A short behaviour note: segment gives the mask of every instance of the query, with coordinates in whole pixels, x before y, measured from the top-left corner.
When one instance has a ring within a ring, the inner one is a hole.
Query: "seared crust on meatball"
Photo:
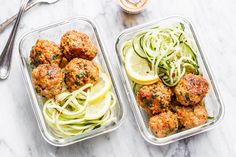
[[[57,65],[41,64],[32,71],[32,79],[36,92],[43,96],[47,98],[52,98],[60,93],[62,89],[64,76],[61,70]]]
[[[157,83],[149,85],[146,85],[139,89],[138,93],[137,91],[136,99],[139,105],[146,111],[151,114],[155,114],[166,111],[166,110],[169,106],[171,99],[171,98],[173,94],[169,87],[166,86],[159,80]]]
[[[97,50],[93,45],[88,36],[84,33],[73,30],[71,31],[69,31],[64,34],[61,39],[61,45],[63,52],[63,53],[65,56],[69,61],[74,58],[76,57],[85,59],[90,60],[91,60],[96,57],[97,51]]]
[[[96,84],[99,78],[99,70],[97,66],[94,62],[83,59],[74,58],[73,60],[72,60],[66,65],[65,70],[65,82],[67,86],[68,90],[73,91],[78,89],[86,84],[91,83],[94,85]]]
[[[160,137],[165,137],[171,134],[176,133],[176,132],[178,129],[178,122],[177,115],[174,113],[170,111],[167,111],[151,117],[149,120],[148,125],[151,130],[157,137],[162,138]]]
[[[202,77],[203,76],[191,74],[186,74],[188,75],[183,76],[180,80],[176,87],[174,88],[174,92],[176,96],[177,101],[186,106],[191,105],[199,104],[206,95],[208,91],[208,84],[207,80]]]
[[[55,43],[51,41],[45,40],[37,40],[35,45],[32,48],[30,56],[31,64],[35,65],[33,66],[38,66],[40,64],[55,64],[59,65],[61,61],[62,57],[62,53],[59,46]]]
[[[176,112],[178,116],[179,124],[183,126],[184,129],[188,129],[196,127],[201,125],[207,122],[208,116],[207,110],[206,110],[205,106],[201,103],[194,106],[187,106],[189,107],[183,106],[177,106],[176,111]]]

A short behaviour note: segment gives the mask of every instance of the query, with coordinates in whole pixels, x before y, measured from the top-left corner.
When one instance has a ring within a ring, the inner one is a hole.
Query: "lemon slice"
[[[135,53],[133,49],[129,49],[126,54],[125,57],[125,68],[129,77],[135,82],[139,84],[143,84],[144,85],[148,84],[152,84],[158,81],[158,75],[156,75],[155,76],[154,71],[152,71],[147,61],[144,59],[140,57]]]
[[[128,40],[130,41],[126,41],[121,47],[122,47],[121,50],[122,54],[121,57],[123,62],[125,62],[125,56],[127,51],[131,48],[132,48],[132,46],[133,40]]]
[[[87,120],[91,120],[98,119],[104,115],[109,109],[111,102],[111,94],[107,94],[105,98],[100,100],[95,103],[92,103],[87,106],[84,118]]]
[[[100,77],[98,81],[91,89],[89,99],[88,101],[91,103],[95,102],[100,99],[106,96],[106,94],[110,91],[112,83],[111,82],[110,78],[104,73],[100,73]]]

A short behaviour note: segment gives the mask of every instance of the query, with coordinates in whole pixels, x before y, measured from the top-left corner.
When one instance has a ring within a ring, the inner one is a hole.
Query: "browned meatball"
[[[177,115],[174,113],[170,111],[166,111],[168,112],[164,112],[157,115],[153,116],[150,118],[148,123],[149,127],[154,134],[158,137],[161,138],[161,137],[165,137],[176,132],[178,129],[178,122]]]
[[[68,90],[73,91],[78,89],[86,84],[91,83],[95,85],[99,78],[99,70],[97,66],[94,62],[83,59],[74,58],[73,60],[72,60],[66,65],[65,70],[65,82],[68,88]]]
[[[177,101],[186,106],[191,105],[199,104],[206,95],[208,91],[208,81],[201,76],[192,74],[188,74],[184,76],[180,79],[180,80],[176,87],[174,88],[174,92],[176,96]]]
[[[166,86],[159,80],[157,83],[149,85],[146,85],[139,89],[139,90],[137,93],[136,99],[139,105],[146,111],[151,114],[156,114],[165,111],[168,107],[170,103],[172,95],[172,92],[169,87]]]
[[[177,112],[177,108],[180,106],[183,106],[174,98],[176,97],[172,98],[172,100],[171,100],[169,109],[173,112],[176,113]]]
[[[184,107],[186,106],[178,106],[176,109],[180,125],[182,125],[184,129],[188,129],[193,128],[200,125],[204,124],[206,121],[207,123],[208,115],[207,111],[205,107],[202,103],[200,104],[199,104],[192,106]]]
[[[95,48],[87,35],[81,32],[80,32],[73,30],[71,31],[69,31],[64,34],[61,39],[61,46],[63,50],[63,53],[65,56],[69,61],[74,58],[76,57],[85,59],[90,60],[91,60],[95,57],[97,53],[97,49]]]
[[[43,96],[47,98],[51,98],[57,95],[61,92],[63,84],[63,74],[61,70],[57,65],[42,64],[40,65],[32,71],[32,79],[36,92]]]
[[[55,64],[59,65],[61,61],[62,57],[62,53],[59,46],[53,42],[52,41],[44,40],[37,40],[35,45],[32,48],[30,56],[31,62],[34,66],[38,66],[40,64]]]

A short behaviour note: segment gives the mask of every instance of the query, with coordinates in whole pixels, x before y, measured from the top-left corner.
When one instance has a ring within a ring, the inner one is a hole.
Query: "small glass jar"
[[[137,14],[144,10],[146,7],[149,1],[150,0],[118,0],[119,4],[124,11],[131,14]]]

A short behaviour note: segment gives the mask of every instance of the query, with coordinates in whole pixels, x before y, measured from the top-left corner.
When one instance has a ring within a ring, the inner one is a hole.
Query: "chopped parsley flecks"
[[[80,72],[82,73],[76,75],[77,78],[81,78],[85,76],[86,77],[88,77],[88,74],[85,70],[84,72]]]
[[[153,100],[148,100],[145,104],[145,106],[151,107],[153,102],[151,101]]]
[[[36,87],[35,90],[37,93],[40,93],[40,89]]]
[[[59,57],[60,56],[55,54],[52,56],[52,60],[58,59]]]
[[[36,68],[36,66],[34,62],[32,62],[34,61],[30,62],[30,66],[32,69]]]
[[[73,82],[75,83],[75,85],[79,86],[83,85],[79,82],[77,81]]]
[[[93,81],[96,81],[96,78],[92,76],[89,78]]]
[[[158,95],[152,94],[152,99],[154,99],[158,97]]]
[[[162,110],[164,108],[164,104],[162,102],[158,102],[158,104]]]
[[[41,51],[37,50],[36,51],[36,55],[41,55],[43,53]]]
[[[144,96],[141,96],[141,99],[142,101],[148,99]]]
[[[190,97],[189,93],[186,93],[185,95],[185,99],[188,101],[190,101]]]
[[[88,72],[86,71],[84,71],[84,76],[88,77]]]

